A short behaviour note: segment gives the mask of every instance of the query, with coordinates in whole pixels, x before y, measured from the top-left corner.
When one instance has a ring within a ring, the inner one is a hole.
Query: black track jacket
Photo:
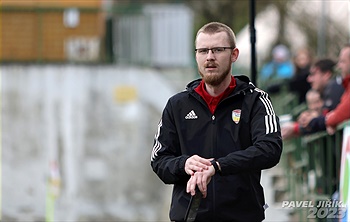
[[[261,170],[273,167],[279,162],[282,150],[282,142],[278,118],[275,114],[270,100],[267,94],[250,83],[249,78],[245,76],[235,76],[236,82],[236,87],[230,95],[219,103],[213,116],[200,95],[194,91],[202,79],[196,80],[188,84],[186,90],[175,95],[169,99],[163,112],[155,137],[151,160],[151,165],[154,171],[165,184],[174,184],[169,218],[173,221],[183,221],[190,198],[190,194],[186,193],[186,184],[190,177],[185,172],[184,168],[186,159],[195,154],[205,158],[216,158],[222,169],[221,175],[215,174],[208,185],[207,197],[202,200],[197,214],[196,221],[262,221],[264,217],[264,196],[263,189],[260,184]]]

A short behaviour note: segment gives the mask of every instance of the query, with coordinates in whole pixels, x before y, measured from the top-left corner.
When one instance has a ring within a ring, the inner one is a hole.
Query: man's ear
[[[331,79],[333,75],[332,72],[328,71],[323,75],[327,76],[327,78]]]
[[[234,48],[232,51],[231,57],[231,61],[234,62],[238,59],[239,53],[239,52],[238,48]]]

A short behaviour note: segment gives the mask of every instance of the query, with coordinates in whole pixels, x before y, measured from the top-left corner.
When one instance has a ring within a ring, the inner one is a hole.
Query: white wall
[[[73,66],[47,65],[43,66],[27,65],[8,65],[1,68],[2,115],[2,216],[4,220],[24,220],[28,221],[43,220],[51,205],[46,200],[49,189],[48,182],[58,178],[61,182],[54,204],[53,219],[57,221],[99,221],[103,220],[118,221],[135,221],[139,220],[150,221],[168,220],[171,187],[162,184],[152,171],[150,165],[150,155],[155,131],[163,108],[168,98],[179,90],[163,75],[173,75],[149,69],[111,66]],[[54,162],[58,164],[60,177],[55,176],[55,168],[49,165]],[[180,77],[172,76],[173,80],[182,81]]]

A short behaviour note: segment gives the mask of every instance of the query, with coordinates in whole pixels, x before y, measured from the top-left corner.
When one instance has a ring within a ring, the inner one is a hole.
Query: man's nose
[[[213,52],[211,51],[213,50],[209,50],[207,56],[207,60],[214,60],[215,58],[215,56]]]
[[[312,81],[312,77],[309,75],[307,78],[307,82],[311,83]]]

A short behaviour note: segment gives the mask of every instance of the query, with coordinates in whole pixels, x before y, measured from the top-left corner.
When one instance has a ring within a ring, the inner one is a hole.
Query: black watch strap
[[[211,161],[211,165],[212,164],[214,168],[216,173],[220,173],[220,170],[218,165],[215,159]]]

